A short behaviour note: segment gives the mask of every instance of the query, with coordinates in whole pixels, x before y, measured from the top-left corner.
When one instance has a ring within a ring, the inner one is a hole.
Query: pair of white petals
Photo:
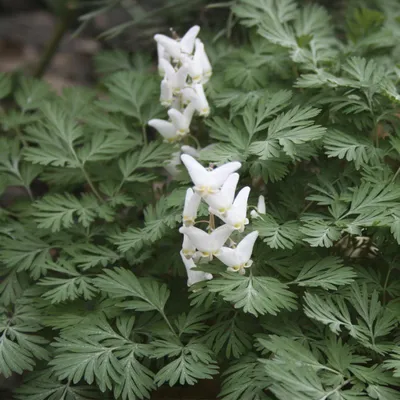
[[[196,84],[185,88],[181,90],[183,100],[185,104],[192,104],[195,109],[199,115],[204,117],[208,116],[210,112],[210,108],[205,94],[204,89],[202,84]]]
[[[254,231],[244,237],[236,248],[223,247],[231,232],[225,224],[209,234],[195,227],[181,227],[180,232],[184,234],[184,243],[181,255],[187,259],[191,259],[194,265],[193,257],[196,247],[201,253],[202,257],[206,257],[210,259],[214,256],[227,266],[227,270],[233,272],[245,273],[245,269],[250,267],[253,263],[251,257],[254,245],[258,237],[258,231]],[[204,280],[203,276],[200,280]]]
[[[184,87],[185,83],[182,87],[184,88],[178,90],[181,95],[181,99],[178,97],[174,97],[176,87],[170,85],[169,81],[164,79],[161,83],[160,97],[160,101],[161,105],[175,109],[178,111],[181,107],[181,100],[186,107],[191,106],[199,115],[205,117],[209,115],[210,109],[209,104],[204,91],[203,85],[199,84],[195,84],[190,87]]]
[[[247,211],[247,204],[250,191],[249,187],[242,188],[234,199],[234,197],[239,175],[233,172],[240,168],[241,164],[237,162],[228,163],[210,171],[205,168],[192,157],[188,155],[181,155],[182,161],[186,167],[193,182],[195,191],[199,197],[195,197],[193,191],[188,189],[185,201],[183,220],[186,225],[193,224],[197,215],[197,209],[200,203],[200,197],[201,195],[209,206],[209,211],[216,215],[223,221],[230,226],[231,230],[238,230],[242,232],[249,221],[246,217]],[[197,198],[196,202],[194,202],[193,198]]]
[[[170,57],[178,61],[180,61],[183,54],[192,54],[194,49],[196,39],[198,34],[200,30],[199,26],[195,25],[189,29],[181,39],[176,40],[165,35],[160,34],[156,34],[154,38],[159,46],[158,47],[158,53],[159,59]]]
[[[260,195],[258,199],[258,203],[256,209],[257,210],[252,210],[250,214],[253,219],[260,218],[260,216],[266,214],[266,208],[265,199],[263,195]]]
[[[238,173],[232,173],[227,179],[222,186],[219,192],[210,195],[205,198],[205,200],[209,206],[209,211],[217,216],[227,224],[233,227],[233,228],[242,232],[249,221],[246,217],[247,211],[247,206],[250,189],[248,186],[241,189],[234,199],[235,192],[239,177]]]
[[[181,257],[186,269],[188,278],[187,283],[188,287],[194,284],[205,280],[209,280],[213,278],[212,274],[203,272],[201,271],[195,271],[192,269],[196,267],[195,261],[191,258],[187,258],[183,253],[183,251],[180,252]]]
[[[189,243],[201,252],[201,256],[207,258],[211,259],[219,254],[220,250],[231,234],[233,230],[230,226],[226,225],[222,225],[210,233],[208,233],[196,227],[192,226],[182,226],[179,230],[179,232],[185,235],[191,242],[186,241],[186,247]]]
[[[194,107],[190,104],[184,109],[183,113],[173,108],[167,111],[171,121],[167,121],[160,119],[153,119],[148,121],[148,125],[154,128],[163,136],[165,141],[172,142],[178,140],[189,132],[190,125],[194,112]]]
[[[212,75],[212,67],[204,48],[204,44],[202,43],[200,39],[196,39],[195,44],[195,51],[193,57],[183,55],[182,59],[182,63],[187,65],[188,70],[188,74],[191,78],[193,83],[206,83]]]
[[[216,257],[228,267],[227,270],[233,272],[238,272],[243,275],[245,273],[245,269],[250,267],[253,263],[251,259],[252,254],[254,245],[258,237],[258,231],[254,231],[244,237],[238,245],[234,249],[226,247],[222,247],[219,253]]]
[[[194,190],[204,198],[208,195],[217,193],[229,176],[241,167],[241,162],[230,162],[211,170],[205,168],[196,160],[192,156],[185,154],[180,156],[183,163],[187,169],[192,181],[194,184]]]
[[[188,72],[194,83],[207,81],[212,73],[212,67],[204,48],[204,44],[197,37],[200,30],[200,27],[196,25],[189,29],[187,33],[179,40],[176,40],[164,35],[158,34],[153,37],[157,42],[159,68],[159,72],[162,77],[167,73],[165,66],[164,60],[170,61],[171,58],[177,62],[178,61],[187,67]],[[194,52],[192,57],[193,50]]]

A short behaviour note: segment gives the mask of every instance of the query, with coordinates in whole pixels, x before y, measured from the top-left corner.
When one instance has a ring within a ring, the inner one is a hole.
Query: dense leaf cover
[[[23,373],[23,382],[13,395],[19,400],[145,399],[161,385],[193,385],[220,375],[220,398],[227,400],[398,400],[400,387],[400,93],[400,3],[395,0],[350,1],[342,15],[330,14],[321,6],[308,2],[304,5],[292,0],[237,0],[230,3],[230,25],[206,46],[215,71],[206,89],[211,109],[209,118],[193,120],[192,133],[201,144],[200,158],[204,165],[236,161],[242,162],[240,186],[252,186],[250,205],[254,208],[261,193],[266,197],[266,214],[252,220],[246,231],[258,230],[260,237],[254,249],[253,264],[244,275],[227,272],[217,259],[203,268],[215,277],[187,288],[185,269],[179,256],[182,207],[189,178],[183,167],[172,180],[164,168],[181,144],[194,144],[190,135],[180,144],[165,143],[146,124],[151,118],[166,118],[166,112],[159,104],[159,78],[147,56],[132,57],[120,51],[106,51],[95,58],[99,81],[97,89],[70,88],[57,95],[42,80],[5,74],[0,74],[0,98],[5,102],[0,121],[0,193],[11,187],[22,187],[26,195],[0,209],[0,374],[6,378]]]

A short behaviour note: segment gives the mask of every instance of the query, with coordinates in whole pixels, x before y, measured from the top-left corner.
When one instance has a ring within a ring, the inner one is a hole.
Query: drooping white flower
[[[235,199],[231,208],[227,211],[225,215],[218,215],[225,223],[232,227],[232,229],[239,230],[239,232],[243,232],[245,227],[249,222],[246,216],[247,212],[247,204],[248,198],[250,191],[250,187],[243,187],[237,195]]]
[[[202,81],[203,75],[203,68],[201,63],[200,60],[196,60],[193,56],[193,58],[189,56],[185,56],[183,59],[183,63],[185,63],[188,67],[188,75],[191,77],[192,83],[199,83]]]
[[[222,225],[209,234],[202,230],[193,226],[189,227],[184,227],[184,226],[179,229],[180,233],[187,235],[193,244],[201,253],[203,257],[206,257],[212,260],[213,256],[217,255],[223,245],[231,234],[233,230],[230,226],[226,225]]]
[[[164,78],[169,86],[173,93],[178,93],[185,87],[188,73],[188,68],[187,64],[184,64],[176,71],[169,61],[164,59],[160,59],[160,65],[164,72],[165,70],[165,74]]]
[[[181,145],[181,150],[183,154],[187,154],[195,158],[198,158],[199,156],[199,151],[195,148],[191,146],[187,145],[183,145],[182,147]]]
[[[190,104],[181,112],[173,108],[168,110],[168,114],[173,124],[177,130],[177,134],[182,136],[189,132],[190,123],[191,123],[194,112],[194,107]]]
[[[186,193],[183,214],[183,222],[185,226],[190,226],[194,224],[197,216],[198,207],[199,207],[201,201],[201,197],[190,188],[186,190]]]
[[[188,259],[185,256],[181,250],[180,254],[188,275],[187,285],[190,286],[198,282],[204,281],[205,280],[209,280],[213,278],[212,274],[200,271],[193,271],[193,270],[196,266],[192,258]]]
[[[210,111],[209,105],[206,97],[204,91],[203,84],[195,84],[191,87],[183,88],[182,91],[183,99],[185,103],[192,103],[196,110],[200,116],[208,116]]]
[[[265,199],[263,195],[260,195],[258,199],[258,203],[256,209],[257,210],[252,210],[250,214],[253,219],[259,218],[261,214],[266,214],[266,208]]]
[[[190,240],[188,236],[186,235],[184,235],[184,237],[182,245],[182,250],[181,250],[183,254],[186,258],[190,258],[194,256],[196,252],[196,248]]]
[[[194,47],[196,38],[200,30],[200,26],[194,25],[196,26],[191,27],[180,40],[176,40],[165,35],[160,34],[156,34],[154,37],[158,44],[162,46],[165,52],[169,54],[173,58],[180,61],[183,54],[192,54]]]
[[[164,168],[172,178],[175,178],[179,173],[177,166],[181,164],[180,159],[180,154],[182,153],[178,152],[180,151],[172,153],[171,159],[166,162],[164,166]]]
[[[163,79],[161,83],[160,94],[160,102],[162,106],[167,107],[171,106],[173,99],[173,91],[171,86],[168,82],[167,80]]]
[[[180,46],[182,52],[188,54],[192,54],[194,49],[195,43],[196,38],[200,30],[200,26],[194,25],[196,26],[191,27],[180,40],[179,42]]]
[[[167,161],[164,167],[165,169],[172,178],[176,178],[179,174],[179,171],[177,167],[181,164],[181,160],[180,155],[183,154],[188,154],[194,157],[198,157],[199,156],[199,152],[194,147],[187,145],[182,145],[180,151],[179,151],[172,153],[171,159]]]
[[[195,51],[193,59],[193,61],[197,64],[201,66],[203,78],[203,83],[204,83],[209,80],[212,74],[212,67],[204,48],[204,44],[202,43],[200,39],[196,39],[195,44]]]
[[[164,77],[165,73],[165,71],[163,68],[162,63],[159,62],[163,59],[169,61],[170,58],[164,47],[159,43],[157,43],[158,64],[158,71],[160,76]]]
[[[205,199],[206,202],[209,206],[209,212],[216,214],[220,214],[224,215],[231,207],[235,196],[235,192],[236,188],[239,178],[239,174],[233,173],[228,177],[222,186],[219,192],[206,196]]]
[[[179,42],[174,39],[162,34],[157,34],[153,37],[159,45],[164,49],[164,52],[168,53],[171,57],[177,60],[179,60],[181,55],[181,46]]]
[[[220,166],[210,171],[203,167],[199,162],[189,155],[188,154],[181,155],[181,159],[187,170],[194,184],[194,190],[203,197],[217,192],[226,180],[228,176],[240,168],[242,163],[238,162],[230,162]]]
[[[173,123],[171,122],[159,119],[153,119],[149,121],[148,120],[148,125],[154,128],[163,136],[165,141],[169,142],[173,142],[177,140],[182,136],[178,135],[177,130]]]
[[[222,247],[220,252],[215,256],[228,267],[227,271],[238,272],[243,275],[245,272],[245,268],[249,268],[252,264],[254,262],[250,259],[253,251],[254,244],[258,236],[258,231],[254,231],[249,234],[245,236],[235,249],[230,248],[226,247]]]

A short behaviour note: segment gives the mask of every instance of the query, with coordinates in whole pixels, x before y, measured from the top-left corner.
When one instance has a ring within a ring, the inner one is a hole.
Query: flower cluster
[[[213,169],[206,169],[198,161],[188,154],[182,154],[181,159],[194,183],[194,187],[187,189],[183,213],[183,225],[179,230],[184,236],[182,249],[180,254],[187,270],[188,278],[188,286],[203,280],[212,279],[212,274],[192,270],[199,261],[206,262],[212,260],[214,256],[227,266],[227,270],[244,274],[246,269],[252,265],[251,257],[254,244],[258,236],[258,232],[254,231],[244,237],[237,245],[229,236],[235,231],[243,232],[249,221],[247,217],[247,204],[250,191],[250,187],[244,187],[234,196],[239,179],[239,174],[235,172],[241,167],[241,162],[230,162]],[[195,227],[198,209],[202,200],[207,203],[210,215],[208,233]],[[216,228],[214,216],[218,217],[224,224]],[[229,247],[224,245],[229,239]]]
[[[155,119],[150,120],[148,124],[157,130],[167,142],[175,142],[180,140],[189,133],[191,121],[195,112],[201,116],[209,116],[209,106],[204,91],[203,84],[208,81],[212,73],[212,68],[201,40],[197,38],[200,28],[194,25],[182,38],[174,39],[164,35],[158,34],[154,36],[157,43],[159,72],[162,77],[160,100],[162,105],[169,108],[168,112],[169,120]]]

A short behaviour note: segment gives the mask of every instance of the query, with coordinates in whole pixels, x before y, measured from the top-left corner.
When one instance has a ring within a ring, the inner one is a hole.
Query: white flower
[[[179,139],[180,139],[181,136],[179,136],[176,128],[172,122],[167,121],[159,119],[153,119],[149,121],[148,120],[148,125],[154,128],[164,137],[165,141],[169,142],[173,142]]]
[[[182,147],[181,145],[181,150],[183,154],[187,154],[195,158],[197,158],[199,157],[199,153],[198,150],[191,146],[187,145],[183,145]]]
[[[217,255],[223,245],[231,234],[233,230],[230,226],[226,225],[222,225],[209,234],[200,229],[193,226],[189,227],[180,227],[179,232],[188,236],[190,240],[193,244],[201,253],[202,257],[207,257],[212,261],[213,256]]]
[[[161,68],[165,71],[164,81],[165,79],[173,93],[178,93],[186,86],[186,82],[188,73],[188,68],[187,64],[184,64],[176,71],[169,61],[161,58],[160,63]]]
[[[212,73],[212,67],[204,48],[204,44],[202,43],[200,39],[196,39],[195,44],[195,51],[193,59],[193,61],[197,64],[201,66],[203,78],[203,83],[205,83],[211,77]]]
[[[227,211],[232,205],[234,199],[236,187],[239,179],[239,174],[233,172],[227,179],[222,186],[219,192],[211,194],[204,198],[206,202],[209,206],[209,212],[216,214],[220,214],[224,215]]]
[[[186,190],[185,205],[184,203],[183,217],[183,222],[185,226],[190,226],[194,224],[197,216],[197,211],[201,201],[201,197],[190,188]]]
[[[179,174],[179,170],[178,170],[177,166],[180,165],[180,154],[182,153],[178,152],[180,151],[172,153],[171,159],[166,162],[164,166],[165,170],[169,173],[167,174],[171,175],[173,179],[174,178]]]
[[[196,265],[193,260],[194,259],[187,259],[181,250],[180,254],[188,275],[187,285],[190,286],[198,282],[204,281],[205,280],[209,280],[213,278],[212,274],[203,272],[201,271],[193,271],[192,269],[196,267]]]
[[[181,51],[188,54],[192,54],[193,52],[196,38],[200,30],[200,26],[194,25],[196,26],[191,27],[179,41],[180,45]]]
[[[168,82],[167,80],[163,79],[161,83],[160,98],[160,102],[162,106],[167,107],[171,106],[173,99],[173,91],[171,86]]]
[[[165,35],[160,34],[156,34],[154,37],[155,41],[165,50],[163,51],[169,54],[168,55],[177,60],[179,60],[181,55],[181,46],[178,41],[169,37]],[[158,60],[161,62],[162,58]]]
[[[182,136],[189,132],[190,125],[194,112],[194,107],[190,104],[184,109],[183,113],[177,110],[172,108],[173,109],[168,110],[168,114],[171,120],[177,131],[177,134]]]
[[[247,210],[247,204],[248,198],[250,191],[250,187],[244,187],[237,195],[235,199],[231,208],[227,211],[225,215],[218,215],[223,221],[234,229],[240,232],[244,232],[244,226],[248,224],[249,220],[246,218]]]
[[[222,247],[221,251],[215,256],[228,267],[227,271],[238,272],[243,275],[245,272],[245,268],[249,268],[254,261],[250,260],[255,242],[258,236],[258,231],[253,231],[242,239],[242,240],[235,249],[230,248],[226,247]]]
[[[182,250],[181,250],[183,254],[186,258],[191,258],[194,256],[196,252],[196,248],[190,240],[188,236],[186,235],[184,235],[184,239],[182,245]]]
[[[164,77],[165,73],[165,71],[162,66],[162,63],[159,62],[164,59],[165,60],[169,61],[170,58],[165,49],[160,43],[157,43],[158,64],[158,71],[160,75],[160,76]]]
[[[194,187],[195,191],[202,196],[206,196],[217,192],[226,180],[228,176],[240,168],[242,163],[238,162],[229,162],[210,171],[205,168],[197,161],[188,154],[181,155],[181,159],[187,170],[195,186]]]
[[[154,37],[158,44],[162,46],[167,53],[173,58],[177,60],[181,60],[182,54],[192,54],[194,47],[196,38],[200,30],[199,26],[195,25],[189,29],[186,33],[179,41],[171,38],[167,36],[160,34],[156,34]]]
[[[266,208],[265,199],[263,195],[260,195],[258,199],[258,203],[256,209],[257,210],[252,210],[250,214],[253,219],[259,218],[260,216],[260,214],[266,214]]]
[[[194,59],[191,59],[187,57],[184,62],[188,67],[188,74],[191,78],[193,83],[199,83],[202,81],[203,73],[202,64]]]
[[[183,101],[187,103],[191,102],[200,116],[208,116],[210,110],[209,105],[204,92],[203,84],[195,84],[191,87],[182,89]]]
[[[188,145],[184,145],[182,146],[181,147],[181,151],[179,151],[172,153],[172,156],[170,160],[168,160],[164,166],[165,169],[172,178],[176,178],[179,174],[179,170],[178,170],[177,166],[181,164],[181,161],[180,156],[183,152],[183,154],[188,154],[194,157],[198,157],[199,155],[198,150]]]

